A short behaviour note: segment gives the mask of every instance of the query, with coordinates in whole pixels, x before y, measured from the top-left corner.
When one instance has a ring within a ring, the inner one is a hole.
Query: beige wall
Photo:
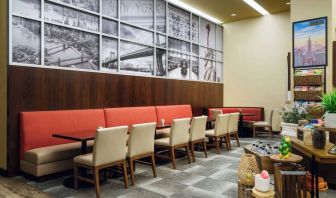
[[[0,49],[0,168],[5,169],[6,169],[7,163],[6,158],[7,160],[7,100],[7,58],[7,50],[6,45],[7,47],[7,1],[3,0],[4,1],[0,1],[0,42],[2,46]]]
[[[287,101],[287,54],[291,49],[291,37],[290,12],[284,12],[276,14],[260,17],[224,24],[224,106],[256,106],[265,107],[265,118],[269,121],[270,111],[275,108],[279,108]]]
[[[336,0],[317,0],[319,1],[313,0],[291,0],[291,22],[299,21],[309,19],[327,16],[328,18],[328,57],[327,78],[327,91],[333,89],[332,82],[332,41],[335,40],[335,24],[336,8]]]

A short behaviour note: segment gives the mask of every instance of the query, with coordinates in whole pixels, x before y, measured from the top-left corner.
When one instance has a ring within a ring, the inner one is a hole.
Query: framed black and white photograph
[[[166,76],[166,50],[161,49],[157,49],[156,52],[156,76],[162,76],[160,77]]]
[[[118,0],[102,0],[102,14],[110,17],[118,18]]]
[[[152,0],[122,0],[120,3],[120,19],[134,25],[148,29],[154,29],[154,1]]]
[[[216,68],[215,61],[213,60],[206,59],[200,58],[200,65],[199,72],[200,72],[199,76],[200,80],[212,82],[214,82],[216,77]]]
[[[197,43],[199,43],[199,17],[198,17],[194,15],[192,17],[192,42]]]
[[[118,36],[118,23],[119,22],[108,19],[103,18],[102,23],[102,31],[103,33],[115,36]]]
[[[156,0],[156,31],[164,33],[166,32],[166,2],[163,0]]]
[[[47,21],[58,23],[71,26],[89,30],[94,31],[99,31],[99,17],[97,16],[72,9],[59,5],[52,3],[46,2],[44,5],[44,19]]]
[[[54,25],[48,24],[45,25],[44,34],[45,38],[44,43],[44,55],[45,65],[50,66],[66,67],[83,69],[88,70],[98,70],[99,44],[99,36],[97,35],[72,29]]]
[[[158,34],[156,34],[156,46],[163,48],[166,48],[166,36]]]
[[[189,72],[190,66],[189,68],[190,62],[190,60],[189,55],[184,54],[175,52],[168,51],[168,75],[170,78],[181,79],[189,79]]]
[[[9,7],[9,63],[21,66],[32,66],[44,68],[52,67],[65,68],[73,70],[99,71],[132,75],[153,76],[186,80],[195,80],[213,82],[218,82],[223,71],[216,71],[223,66],[223,27],[205,19],[190,11],[178,5],[165,0],[11,0]]]
[[[148,44],[152,45],[154,41],[153,42],[154,37],[152,32],[138,28],[134,27],[124,24],[121,23],[120,26],[120,37],[124,38],[125,39],[131,40],[139,43]]]
[[[185,53],[189,53],[190,51],[190,44],[191,43],[187,42],[177,39],[169,37],[168,40],[168,48],[171,49],[179,51]]]
[[[223,64],[219,62],[216,62],[216,73],[215,82],[222,82],[222,72]]]
[[[192,56],[192,61],[191,59],[192,63],[191,74],[190,79],[193,80],[198,80],[199,78],[199,58],[194,56]]]
[[[55,0],[53,1],[63,3],[80,8],[85,9],[89,11],[95,12],[99,12],[99,1],[101,0]]]
[[[113,38],[106,37],[102,37],[102,47],[101,54],[102,70],[111,71],[118,71],[118,40]]]
[[[174,6],[169,4],[168,7],[168,34],[171,36],[187,40],[190,40],[190,13]]]
[[[216,50],[223,51],[223,27],[222,27],[219,25],[218,24],[216,31]]]
[[[213,23],[209,21],[202,18],[200,20],[200,43],[203,47],[204,46],[211,48],[215,48],[216,46],[216,24]]]
[[[38,21],[31,20],[19,17],[13,17],[12,20],[12,61],[16,63],[35,64],[41,64],[41,23]]]
[[[27,16],[32,18],[36,18],[36,19],[41,17],[41,0],[11,0],[12,2],[12,8],[13,8],[12,12],[19,15],[23,16]]]
[[[149,46],[141,45],[125,41],[121,41],[120,44],[120,70],[130,73],[141,73],[145,75],[152,75],[154,71],[154,61],[153,63],[154,48]]]

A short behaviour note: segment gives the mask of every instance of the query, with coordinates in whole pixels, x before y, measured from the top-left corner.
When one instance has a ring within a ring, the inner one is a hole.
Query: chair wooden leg
[[[153,152],[151,155],[151,161],[152,169],[154,177],[157,177],[156,169],[155,156]]]
[[[225,137],[224,137],[227,150],[228,152],[230,148],[230,146],[228,136],[229,135],[225,135]]]
[[[225,135],[227,136],[228,146],[230,147],[228,147],[230,151],[232,149],[231,145],[231,141],[230,134]]]
[[[220,154],[219,144],[218,139],[218,137],[213,138],[215,139],[215,142],[217,154]]]
[[[185,147],[186,152],[188,160],[189,165],[191,162],[190,153],[189,146],[188,143]]]
[[[195,162],[195,158],[194,145],[193,143],[189,144],[191,145],[191,151],[194,164]]]
[[[253,136],[255,139],[256,135],[256,128],[257,127],[253,126]]]
[[[172,163],[173,169],[176,169],[176,162],[175,158],[174,147],[170,147],[169,151],[170,149],[170,155]]]
[[[273,138],[273,131],[271,125],[269,128],[270,135],[271,133],[271,138]]]
[[[135,185],[134,174],[134,166],[133,159],[131,158],[129,158],[130,173],[131,180],[131,184],[134,185]]]
[[[99,194],[100,188],[100,183],[99,185],[100,180],[99,175],[99,169],[95,167],[93,169],[94,176],[94,180],[96,193],[96,197],[99,198],[100,196],[100,192]]]
[[[128,188],[128,180],[127,171],[126,164],[126,160],[123,160],[122,165],[123,169],[123,173],[124,183],[125,188]]]
[[[238,147],[240,147],[239,136],[238,137],[238,132],[234,132],[236,133],[234,134],[238,145]]]
[[[203,146],[205,157],[206,159],[207,157],[207,148],[205,140],[203,142]]]
[[[75,189],[78,189],[78,178],[77,180],[78,174],[78,168],[75,164],[74,167],[74,185]]]

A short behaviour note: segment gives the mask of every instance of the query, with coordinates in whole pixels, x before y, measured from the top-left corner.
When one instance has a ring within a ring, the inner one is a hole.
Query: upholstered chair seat
[[[93,160],[93,153],[88,153],[90,154],[81,155],[74,158],[74,162],[76,163],[80,163],[88,166],[92,166],[94,165]]]
[[[229,136],[233,135],[235,139],[236,139],[238,147],[240,147],[238,132],[238,128],[240,113],[230,113],[229,120],[229,125],[228,130]],[[230,150],[231,148],[231,142],[230,144]]]
[[[169,146],[170,144],[169,145],[170,141],[169,143],[169,137],[165,138],[163,138],[157,139],[155,141],[155,145]]]

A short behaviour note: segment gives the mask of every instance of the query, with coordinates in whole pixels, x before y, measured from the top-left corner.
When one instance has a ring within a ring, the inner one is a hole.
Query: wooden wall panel
[[[9,75],[8,83],[9,91],[8,98],[9,104],[8,127],[8,148],[11,153],[8,163],[8,172],[11,177],[19,173],[19,112],[24,111],[57,110],[64,109],[79,109],[130,106],[156,105],[185,104],[192,104],[194,115],[202,115],[204,107],[223,106],[223,84],[201,82],[166,79],[143,77],[85,72],[38,68],[14,66],[9,66]]]

